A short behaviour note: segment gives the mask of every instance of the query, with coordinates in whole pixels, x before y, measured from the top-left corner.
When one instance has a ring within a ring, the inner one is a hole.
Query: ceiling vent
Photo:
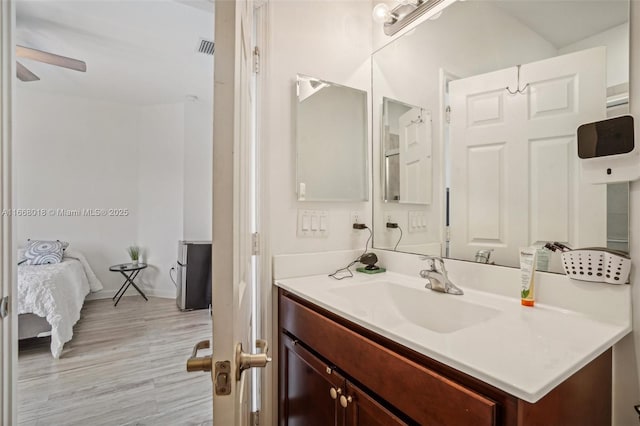
[[[200,53],[207,55],[213,55],[215,50],[214,46],[214,42],[209,40],[203,39],[201,37],[197,51]]]

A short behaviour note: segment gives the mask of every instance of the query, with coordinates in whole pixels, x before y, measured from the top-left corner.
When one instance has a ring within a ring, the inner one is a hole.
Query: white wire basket
[[[594,282],[602,282],[612,284],[624,284],[629,282],[629,277],[631,266],[631,259],[626,253],[619,251],[603,248],[585,248],[568,251],[562,253],[562,262],[565,272],[570,278],[578,280]]]

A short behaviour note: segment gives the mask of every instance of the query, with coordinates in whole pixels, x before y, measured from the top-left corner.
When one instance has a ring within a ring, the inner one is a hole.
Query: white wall
[[[212,237],[212,171],[213,129],[212,125],[213,111],[213,103],[206,101],[189,101],[184,104],[184,188],[183,200],[184,206],[182,240],[203,240],[210,241]]]
[[[599,46],[606,46],[607,50],[607,86],[610,87],[629,82],[629,36],[628,27],[625,23],[607,30],[600,33],[559,49],[559,54],[564,54]]]
[[[27,238],[38,239],[60,239],[70,242],[70,247],[82,251],[106,289],[115,289],[121,284],[120,275],[108,272],[108,266],[128,260],[125,249],[136,239],[138,215],[137,194],[139,148],[138,143],[138,108],[125,105],[73,97],[56,95],[18,88],[15,95],[14,131],[15,162],[14,160],[16,206],[21,208],[68,209],[97,208],[128,208],[130,215],[122,217],[19,217],[16,221],[18,245],[23,245]]]
[[[169,104],[142,108],[139,117],[139,175],[137,192],[138,202],[138,228],[136,244],[142,247],[144,261],[150,265],[140,279],[146,289],[152,287],[157,294],[169,297],[175,294],[175,288],[168,275],[169,269],[175,263],[177,255],[177,241],[181,239],[183,224],[183,210],[182,206],[184,177],[183,161],[184,145],[184,104]]]
[[[308,1],[276,1],[269,4],[269,43],[265,85],[269,101],[264,120],[270,166],[268,195],[270,208],[270,243],[273,254],[324,251],[363,247],[368,235],[367,231],[355,231],[351,230],[350,211],[362,211],[367,224],[371,224],[371,202],[297,202],[295,188],[295,80],[298,73],[303,74],[370,92],[371,15],[370,6],[367,2],[355,1],[346,2]],[[297,209],[329,210],[330,231],[327,238],[300,238],[296,237]]]
[[[106,289],[93,297],[111,297],[122,283],[121,275],[107,271],[110,265],[128,261],[126,247],[135,244],[142,248],[142,258],[151,265],[137,279],[150,295],[175,297],[175,288],[168,275],[169,268],[176,262],[178,240],[185,239],[211,240],[211,173],[212,125],[211,105],[207,102],[183,103],[140,107],[19,88],[16,95],[15,126],[15,183],[16,205],[21,208],[68,209],[97,208],[124,208],[129,210],[128,216],[110,217],[59,217],[53,216],[17,218],[17,238],[20,245],[27,239],[59,239],[69,241],[72,247],[83,252]]]

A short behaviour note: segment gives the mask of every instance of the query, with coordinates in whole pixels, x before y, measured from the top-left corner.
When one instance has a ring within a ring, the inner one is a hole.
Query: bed
[[[41,265],[18,265],[18,293],[19,339],[51,335],[51,352],[54,358],[59,358],[65,343],[72,339],[73,333],[73,327],[80,317],[80,313],[86,296],[91,292],[102,290],[102,285],[84,257],[80,252],[67,249],[60,263]]]

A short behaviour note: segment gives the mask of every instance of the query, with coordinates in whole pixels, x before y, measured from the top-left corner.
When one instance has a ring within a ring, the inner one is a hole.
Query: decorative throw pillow
[[[69,246],[69,242],[59,240],[55,240],[55,242],[58,242],[62,244],[63,248],[63,250],[66,250]],[[33,241],[47,242],[51,242],[53,241],[37,240],[32,240],[29,238],[28,240],[27,238],[27,243],[29,243]]]
[[[68,245],[68,243],[57,241],[28,240],[28,241],[25,247],[24,256],[26,260],[25,264],[34,265],[52,264],[61,262],[64,254],[64,250]]]

